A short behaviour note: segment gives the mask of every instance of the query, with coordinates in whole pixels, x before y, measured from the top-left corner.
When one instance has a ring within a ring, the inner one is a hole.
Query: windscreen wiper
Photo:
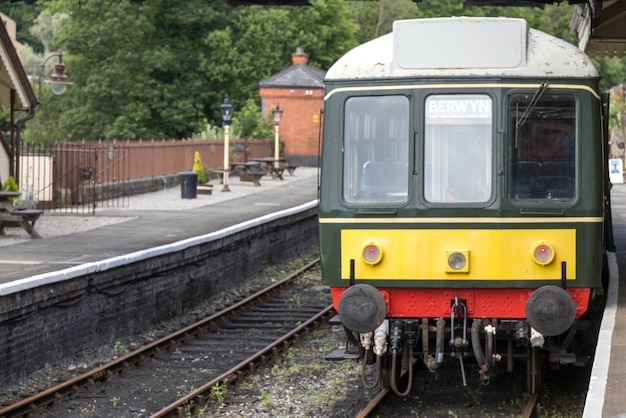
[[[537,90],[531,99],[527,107],[522,115],[516,122],[516,128],[518,128],[524,124],[525,124],[531,112],[533,111],[542,95],[545,91],[548,86],[549,82],[543,82]]]

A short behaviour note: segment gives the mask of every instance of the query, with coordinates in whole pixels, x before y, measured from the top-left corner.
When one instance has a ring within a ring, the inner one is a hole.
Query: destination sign
[[[487,97],[477,97],[473,96],[469,97],[457,96],[430,96],[426,102],[426,118],[464,119],[473,118],[491,118],[492,114],[491,104],[492,105],[491,99]]]

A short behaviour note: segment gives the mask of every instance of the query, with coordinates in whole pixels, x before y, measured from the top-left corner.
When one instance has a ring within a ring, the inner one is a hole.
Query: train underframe
[[[543,373],[549,364],[551,370],[564,365],[587,366],[592,356],[593,346],[581,343],[581,335],[591,327],[590,315],[577,315],[567,312],[570,306],[569,293],[557,286],[543,286],[538,299],[543,301],[538,309],[527,308],[531,320],[525,315],[514,318],[490,318],[473,316],[469,313],[467,301],[457,295],[450,300],[446,315],[410,318],[406,317],[380,316],[380,301],[373,301],[363,298],[362,288],[350,293],[358,294],[352,307],[340,300],[338,304],[339,320],[345,328],[347,336],[347,346],[345,352],[363,360],[363,383],[366,388],[380,386],[390,389],[400,397],[410,394],[414,371],[419,361],[430,373],[436,373],[449,361],[458,361],[462,385],[467,386],[467,363],[474,362],[477,367],[480,383],[489,384],[495,368],[505,366],[508,372],[513,372],[515,363],[522,361],[526,363],[526,385],[529,393],[537,393],[543,389]],[[379,290],[367,285],[357,285],[366,287],[365,295],[380,294]],[[523,303],[527,306],[538,301],[531,297]],[[581,299],[583,295],[576,295],[570,302]],[[577,308],[578,313],[588,310],[585,303],[584,310]],[[355,321],[354,315],[362,317]]]

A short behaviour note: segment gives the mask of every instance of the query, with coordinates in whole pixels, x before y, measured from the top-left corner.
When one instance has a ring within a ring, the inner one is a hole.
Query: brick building
[[[263,113],[266,117],[277,105],[284,111],[279,127],[280,140],[284,143],[284,154],[294,164],[316,166],[318,161],[320,134],[320,117],[323,106],[325,70],[314,68],[307,65],[308,57],[300,47],[292,56],[292,66],[259,82]]]

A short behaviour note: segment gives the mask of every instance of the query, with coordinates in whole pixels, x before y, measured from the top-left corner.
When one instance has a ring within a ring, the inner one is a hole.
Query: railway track
[[[202,413],[205,404],[225,386],[235,382],[287,349],[302,333],[324,322],[334,312],[327,294],[315,290],[305,278],[305,273],[317,265],[319,260],[315,260],[289,276],[254,294],[204,319],[97,368],[16,403],[0,409],[0,417],[26,417],[36,411],[38,416],[57,416],[126,417],[174,417]],[[125,405],[133,405],[132,410],[125,410]]]

